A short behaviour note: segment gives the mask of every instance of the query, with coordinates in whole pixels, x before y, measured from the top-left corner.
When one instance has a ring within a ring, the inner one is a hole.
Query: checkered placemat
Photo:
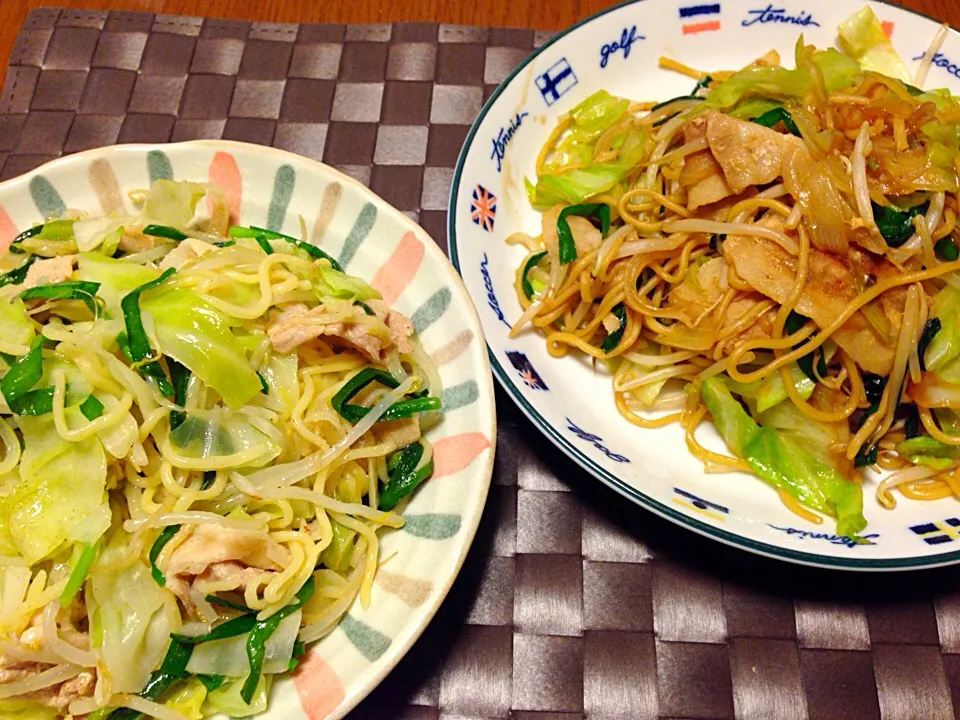
[[[750,556],[661,521],[613,493],[561,456],[500,392],[498,396],[500,430],[494,481],[480,532],[451,595],[423,636],[393,673],[352,715],[360,719],[514,718],[518,720],[733,718],[745,720],[960,720],[960,571],[949,569],[897,575],[852,574],[808,569]],[[120,142],[150,142],[221,137],[282,147],[328,163],[359,179],[419,222],[445,247],[445,209],[457,153],[485,97],[544,37],[535,32],[426,24],[364,25],[282,25],[118,12],[89,12],[46,9],[31,13],[18,35],[0,98],[0,179],[11,178],[64,153]]]

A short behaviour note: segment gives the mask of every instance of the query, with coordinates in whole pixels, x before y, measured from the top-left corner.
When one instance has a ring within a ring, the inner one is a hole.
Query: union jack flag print
[[[472,221],[488,232],[492,231],[494,227],[496,208],[496,196],[481,185],[477,185],[472,194],[472,200],[470,206]]]
[[[537,390],[548,390],[547,386],[530,362],[526,355],[519,351],[507,351],[506,354],[511,363],[518,372],[521,378],[526,385],[532,389]]]

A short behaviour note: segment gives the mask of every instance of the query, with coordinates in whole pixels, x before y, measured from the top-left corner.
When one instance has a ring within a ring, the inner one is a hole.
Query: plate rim
[[[579,449],[542,415],[536,407],[520,393],[487,341],[487,349],[493,373],[502,388],[530,421],[559,449],[578,465],[609,487],[638,505],[671,522],[729,546],[776,560],[833,570],[888,572],[928,569],[960,563],[960,550],[931,556],[925,555],[886,559],[831,556],[788,548],[751,538],[710,525],[678,511],[629,485],[601,466]],[[546,50],[581,27],[628,6],[649,2],[666,2],[666,0],[623,0],[590,15],[563,29],[520,61],[500,83],[484,104],[471,126],[458,155],[447,203],[447,245],[450,262],[462,276],[457,239],[457,202],[465,163],[481,125],[496,102],[518,75]],[[904,11],[938,24],[943,24],[933,16],[888,0],[871,0],[876,3]]]
[[[120,152],[140,153],[145,155],[151,151],[176,152],[198,147],[227,151],[239,151],[272,154],[304,164],[319,172],[327,174],[332,179],[359,189],[381,212],[385,212],[415,234],[424,236],[432,242],[424,242],[426,253],[431,254],[447,275],[448,285],[458,293],[470,312],[463,322],[477,337],[486,343],[478,311],[458,271],[444,254],[442,248],[425,229],[358,180],[321,161],[278,148],[239,141],[215,139],[198,139],[164,143],[115,143],[60,156],[19,175],[0,182],[0,193],[21,183],[29,183],[31,178],[63,165]],[[481,487],[473,514],[464,516],[463,538],[451,573],[438,581],[436,600],[428,606],[422,621],[394,636],[393,652],[368,665],[374,669],[350,694],[345,678],[340,678],[345,690],[344,699],[325,720],[337,720],[345,716],[364,700],[387,678],[435,619],[461,572],[467,556],[474,544],[492,486],[497,440],[496,396],[490,369],[489,347],[487,352],[479,355],[483,366],[476,378],[481,397],[490,399],[490,412],[484,423],[481,413],[481,422],[490,433],[490,445],[482,454],[481,465],[469,471],[482,477]],[[282,677],[289,678],[293,673],[284,673]]]

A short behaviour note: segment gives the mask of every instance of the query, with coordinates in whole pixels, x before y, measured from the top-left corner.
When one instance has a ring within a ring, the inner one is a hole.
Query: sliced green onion
[[[133,362],[140,362],[147,359],[151,356],[151,350],[141,317],[139,305],[139,300],[142,293],[155,288],[176,272],[175,268],[168,268],[158,277],[130,291],[121,301],[121,306],[125,323],[127,340],[129,344],[130,356]]]
[[[583,203],[569,206],[560,211],[557,222],[559,257],[561,264],[566,264],[578,258],[573,235],[566,218],[570,216],[580,216],[596,218],[601,224],[601,231],[603,238],[607,235],[610,225],[610,207],[604,203]]]
[[[104,406],[95,396],[91,394],[80,404],[79,409],[86,419],[92,421],[103,415],[104,410]]]
[[[315,590],[315,582],[312,574],[296,594],[294,602],[277,611],[274,615],[262,621],[258,621],[255,626],[250,632],[246,642],[246,650],[250,668],[250,672],[242,686],[240,695],[245,703],[250,704],[256,691],[261,675],[266,643],[276,630],[281,621],[302,607],[312,596]]]
[[[193,645],[179,641],[178,636],[171,635],[171,643],[159,669],[152,673],[146,685],[139,695],[144,698],[156,702],[173,684],[187,676],[186,668],[193,651]],[[135,720],[142,715],[138,711],[127,708],[121,708],[110,713],[107,720]]]
[[[23,283],[25,279],[30,266],[40,258],[35,255],[30,255],[25,262],[16,268],[0,275],[0,287],[12,284],[19,284]]]
[[[627,313],[623,303],[618,303],[612,308],[611,313],[619,320],[619,326],[615,331],[608,333],[601,343],[600,348],[607,354],[617,347],[621,340],[627,324]]]
[[[789,132],[798,137],[802,136],[790,113],[783,106],[773,108],[752,119],[752,122],[770,128],[774,127],[778,122],[782,122]]]
[[[148,555],[153,579],[162,587],[166,584],[164,575],[156,565],[156,561],[164,547],[168,544],[180,529],[180,524],[165,526],[152,545]]]
[[[408,495],[433,472],[433,464],[432,460],[419,469],[416,468],[423,455],[423,447],[421,443],[415,442],[393,453],[388,459],[388,466],[389,480],[381,492],[378,503],[379,509],[383,511],[392,510],[400,500]]]
[[[521,283],[522,289],[527,299],[532,299],[534,293],[534,289],[527,278],[528,274],[539,262],[543,258],[547,255],[547,251],[541,251],[531,255],[527,260],[521,271]]]
[[[65,281],[59,283],[39,285],[27,289],[19,293],[18,297],[24,300],[42,299],[46,300],[61,299],[75,299],[82,300],[93,313],[98,314],[96,294],[101,283],[88,281]]]
[[[61,593],[59,601],[62,608],[69,607],[82,585],[98,553],[100,542],[94,543],[85,543],[71,571],[66,584]]]
[[[179,242],[190,237],[176,228],[170,226],[154,224],[148,224],[142,228],[142,234],[169,239]]]

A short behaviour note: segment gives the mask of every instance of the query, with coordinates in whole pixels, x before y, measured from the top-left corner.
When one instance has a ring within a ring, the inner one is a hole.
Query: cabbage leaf
[[[103,665],[111,680],[111,689],[116,692],[140,693],[154,669],[159,666],[166,652],[170,634],[180,628],[180,616],[176,601],[169,592],[155,583],[146,565],[139,560],[133,564],[117,571],[97,571],[92,574],[92,591],[97,604],[96,623],[100,629],[101,641],[99,648]],[[115,559],[126,551],[125,545],[118,541],[109,548],[104,561]]]
[[[773,487],[784,490],[802,504],[837,518],[837,532],[842,535],[853,536],[865,527],[866,521],[862,514],[862,490],[860,484],[848,481],[808,443],[802,441],[802,437],[759,424],[754,421],[734,397],[721,379],[715,377],[705,380],[701,387],[701,397],[712,415],[715,425],[731,451],[746,462],[754,473]]]
[[[846,54],[858,61],[864,70],[873,71],[909,83],[911,79],[906,67],[887,36],[879,19],[869,5],[864,7],[843,21],[838,27],[839,44]]]
[[[171,288],[140,299],[141,311],[149,313],[153,320],[155,334],[162,353],[173,358],[186,367],[206,384],[216,390],[228,405],[235,408],[244,405],[261,390],[260,382],[244,351],[242,345],[232,333],[227,317],[214,308],[195,293],[185,288]]]
[[[143,213],[144,219],[152,223],[170,226],[179,229],[185,228],[194,217],[197,204],[207,191],[206,186],[199,183],[161,179],[154,182],[151,186],[143,206]]]
[[[55,428],[50,414],[38,417],[21,416],[18,421],[23,435],[24,447],[19,468],[19,477],[14,473],[5,477],[0,500],[0,553],[21,555],[32,565],[56,550],[94,511],[106,502],[106,459],[100,442],[96,437],[78,442],[69,442],[62,439]]]

